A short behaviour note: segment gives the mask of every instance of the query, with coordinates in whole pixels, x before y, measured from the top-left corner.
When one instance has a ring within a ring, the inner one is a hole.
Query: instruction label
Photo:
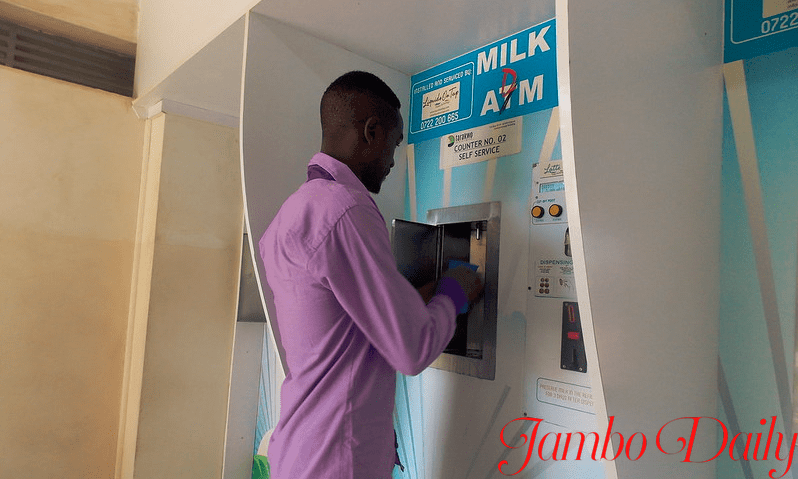
[[[594,403],[591,388],[568,383],[539,378],[537,382],[537,400],[545,403],[577,410],[588,413],[594,414]]]
[[[444,136],[440,139],[440,169],[451,168],[468,164],[476,163],[509,155],[520,153],[522,145],[522,117],[516,117]]]

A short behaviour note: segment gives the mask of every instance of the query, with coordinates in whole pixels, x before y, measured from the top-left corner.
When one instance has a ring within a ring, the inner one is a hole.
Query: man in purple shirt
[[[438,357],[454,333],[456,312],[479,295],[483,287],[476,274],[464,267],[448,271],[437,286],[437,293],[427,301],[397,270],[385,222],[369,192],[376,194],[394,164],[393,153],[404,137],[399,99],[382,80],[366,72],[349,72],[329,85],[321,100],[322,147],[308,165],[308,181],[286,200],[259,243],[276,310],[272,319],[278,324],[288,370],[281,390],[281,417],[271,437],[268,455],[273,479],[389,479],[395,458],[393,422],[396,371],[416,376]]]

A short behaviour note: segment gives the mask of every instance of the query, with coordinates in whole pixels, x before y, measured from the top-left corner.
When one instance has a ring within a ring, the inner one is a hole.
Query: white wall
[[[140,0],[139,35],[134,90],[135,97],[145,94],[165,79],[181,65],[236,21],[258,2],[254,0],[171,0],[167,1],[155,0]],[[240,52],[230,52],[236,55]]]
[[[654,442],[658,430],[669,421],[683,416],[716,416],[720,161],[721,157],[721,61],[722,1],[664,0],[642,3],[620,0],[593,3],[558,0],[558,27],[560,54],[559,65],[563,144],[569,217],[583,324],[592,321],[593,331],[585,331],[586,341],[594,334],[608,416],[615,416],[614,430],[628,435],[641,430],[649,439],[649,450],[637,463],[619,459],[616,463],[619,478],[714,477],[714,464],[681,464],[685,454],[668,456],[658,451]],[[715,453],[715,429],[700,430],[693,458],[708,459]],[[662,444],[673,452],[680,448],[671,435]]]

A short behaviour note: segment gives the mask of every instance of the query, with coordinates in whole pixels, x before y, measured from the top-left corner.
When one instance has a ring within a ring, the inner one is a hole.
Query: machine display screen
[[[540,186],[540,193],[554,192],[558,191],[562,191],[565,189],[563,180],[558,182],[554,182],[542,183]]]

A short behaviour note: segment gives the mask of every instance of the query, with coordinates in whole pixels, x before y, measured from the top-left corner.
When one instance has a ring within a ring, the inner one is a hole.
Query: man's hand
[[[432,281],[418,288],[417,289],[419,293],[423,299],[425,304],[429,303],[435,293],[436,287],[436,282]]]
[[[484,288],[483,282],[478,274],[465,266],[458,266],[448,270],[444,273],[443,277],[449,277],[457,281],[468,298],[469,302],[472,303],[477,299],[482,292]]]

